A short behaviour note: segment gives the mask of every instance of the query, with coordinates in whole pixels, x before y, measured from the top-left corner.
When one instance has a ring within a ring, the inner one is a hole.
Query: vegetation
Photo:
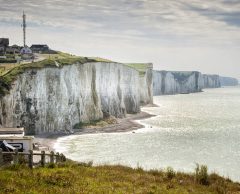
[[[167,178],[170,179],[174,178],[176,174],[173,168],[171,167],[167,167],[166,172]]]
[[[144,76],[146,71],[148,68],[152,68],[152,64],[148,63],[126,63],[126,65],[137,70],[138,72],[139,70],[139,74],[140,76]]]
[[[16,59],[12,58],[8,58],[4,59],[0,58],[0,63],[15,63],[18,61]]]
[[[79,57],[71,54],[58,51],[57,54],[40,54],[40,56],[45,58],[48,59],[54,60],[68,58],[74,58],[75,56],[75,58]]]
[[[204,194],[217,193],[240,193],[240,184],[234,183],[228,179],[225,179],[215,174],[209,175],[209,185],[204,185],[200,184],[194,180],[194,175],[177,172],[174,172],[174,176],[169,176],[168,171],[156,171],[158,170],[145,171],[139,167],[135,169],[118,165],[114,166],[110,166],[106,165],[93,167],[91,162],[89,163],[75,163],[71,161],[66,161],[68,162],[56,165],[49,165],[44,168],[40,168],[30,169],[22,165],[2,168],[0,171],[0,193],[80,193],[145,193],[182,193]]]
[[[59,59],[74,58],[79,58],[79,56],[73,55],[71,54],[58,51],[57,54],[41,54],[41,56],[47,59],[55,60]],[[113,61],[106,59],[98,57],[88,57],[89,60],[92,60],[98,62],[113,62]],[[80,57],[83,58],[85,57]]]
[[[97,57],[87,57],[90,59],[97,60],[95,61],[102,62],[115,62],[108,59]]]
[[[195,179],[197,183],[198,181],[198,183],[203,185],[207,185],[209,184],[208,175],[208,170],[207,166],[203,165],[201,167],[198,163],[195,169]]]
[[[111,124],[115,124],[117,123],[117,119],[115,117],[111,116],[108,117],[103,119],[97,120],[93,120],[89,122],[82,122],[78,123],[73,126],[74,129],[92,128],[100,128],[105,127]]]

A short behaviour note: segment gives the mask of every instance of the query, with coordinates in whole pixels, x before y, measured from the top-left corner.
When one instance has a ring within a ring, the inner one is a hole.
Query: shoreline
[[[156,116],[157,115],[150,114],[142,111],[136,114],[127,114],[125,118],[117,118],[117,124],[111,124],[104,127],[88,128],[86,128],[80,129],[72,134],[61,133],[51,134],[44,134],[36,135],[34,139],[34,143],[38,143],[42,147],[51,150],[55,151],[54,146],[58,138],[63,137],[65,137],[71,135],[82,135],[86,134],[107,133],[114,133],[127,132],[142,128],[145,126],[141,124],[136,121],[137,120],[142,120]],[[154,107],[155,105],[151,106]]]

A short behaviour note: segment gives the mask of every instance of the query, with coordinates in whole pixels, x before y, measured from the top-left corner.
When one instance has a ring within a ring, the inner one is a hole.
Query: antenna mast
[[[26,44],[26,16],[23,10],[23,25],[22,23],[23,31],[23,45],[25,48]]]

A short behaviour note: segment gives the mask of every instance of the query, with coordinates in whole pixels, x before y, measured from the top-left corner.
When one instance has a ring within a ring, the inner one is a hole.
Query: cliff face
[[[98,63],[91,63],[67,65],[60,68],[45,68],[37,70],[28,70],[22,74],[18,75],[17,79],[13,84],[9,94],[0,99],[0,125],[4,127],[13,127],[22,126],[26,128],[28,134],[63,131],[71,131],[73,126],[77,123],[82,122],[87,122],[91,120],[102,119],[104,112],[118,117],[122,117],[127,113],[135,113],[140,111],[139,77],[139,73],[135,70],[127,67],[121,64],[100,62]]]
[[[203,74],[204,86],[204,88],[217,88],[221,87],[220,78],[220,76],[219,75],[215,75]]]
[[[239,84],[239,82],[236,78],[228,77],[224,77],[220,76],[220,80],[221,86],[235,86]]]
[[[140,97],[140,101],[141,105],[153,104],[153,64],[151,63],[126,63],[125,65],[137,70],[139,73],[139,82],[140,88],[139,86]]]
[[[153,104],[153,73],[152,68],[148,68],[150,69],[147,69],[144,75],[145,76],[141,76],[140,74],[139,82],[140,88],[139,86],[140,92],[140,103],[143,105],[149,104]]]
[[[202,74],[199,72],[181,72],[161,71],[153,71],[153,95],[166,95],[184,93],[188,93],[199,92],[201,91],[203,87],[203,83]]]
[[[101,108],[104,113],[108,113],[117,117],[123,117],[127,113],[136,113],[140,111],[140,105],[139,82],[139,76],[137,71],[126,66],[122,64],[104,63],[95,64],[96,72],[96,79],[95,83],[96,83],[97,92],[100,96],[101,102]]]

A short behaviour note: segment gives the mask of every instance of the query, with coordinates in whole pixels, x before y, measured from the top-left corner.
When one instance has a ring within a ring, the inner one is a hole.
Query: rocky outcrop
[[[237,86],[239,83],[238,79],[230,77],[226,77],[220,76],[220,80],[221,86]]]
[[[217,88],[221,87],[220,78],[220,76],[219,75],[215,75],[203,74],[204,86],[204,88]]]
[[[190,72],[184,72],[164,71],[153,71],[153,94],[154,96],[161,95],[167,95],[184,93],[188,93],[199,92],[202,90],[203,86],[203,81],[202,74],[199,72],[194,71]]]
[[[86,122],[103,118],[103,114],[109,114],[118,117],[122,117],[127,113],[136,113],[140,111],[139,77],[139,73],[135,70],[118,63],[111,63],[100,62],[96,63],[91,63],[66,65],[61,68],[57,68],[49,67],[41,69],[30,69],[17,76],[16,81],[12,84],[12,88],[9,93],[0,99],[0,125],[6,127],[13,127],[22,126],[26,128],[28,134],[52,133],[62,131],[64,132],[71,131],[74,125],[81,122]]]

